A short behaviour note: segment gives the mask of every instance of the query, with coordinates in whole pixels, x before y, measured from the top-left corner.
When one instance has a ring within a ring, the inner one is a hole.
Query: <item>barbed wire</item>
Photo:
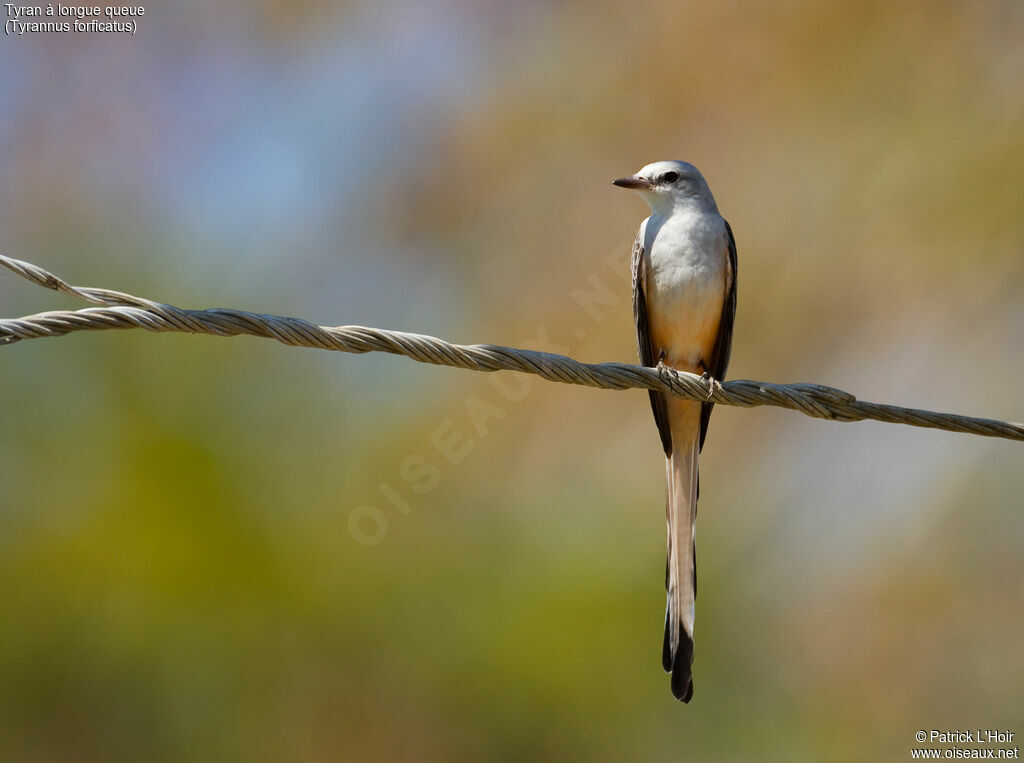
[[[738,407],[773,406],[799,411],[811,417],[844,422],[872,420],[1024,441],[1024,424],[861,401],[840,389],[814,384],[775,384],[745,380],[718,382],[666,367],[650,368],[621,363],[587,364],[559,354],[494,345],[458,345],[430,336],[358,326],[321,327],[300,319],[228,309],[189,310],[111,290],[73,286],[34,264],[0,255],[0,264],[37,285],[87,301],[100,307],[46,312],[14,319],[0,319],[0,347],[31,339],[60,336],[77,331],[140,328],[155,332],[177,332],[225,336],[248,335],[273,339],[284,344],[354,353],[383,352],[404,356],[420,362],[481,371],[511,370],[536,375],[551,381],[615,390],[635,388],[656,390],[688,399]]]

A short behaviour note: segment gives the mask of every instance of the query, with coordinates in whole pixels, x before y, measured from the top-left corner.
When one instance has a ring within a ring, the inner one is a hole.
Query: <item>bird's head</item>
[[[706,181],[695,166],[687,162],[671,160],[657,162],[646,165],[633,175],[612,181],[614,185],[638,191],[656,214],[665,214],[675,208],[689,206],[710,211],[717,210],[716,204]]]

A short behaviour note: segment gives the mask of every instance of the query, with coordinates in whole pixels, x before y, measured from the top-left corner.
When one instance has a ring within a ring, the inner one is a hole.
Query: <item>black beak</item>
[[[631,176],[629,177],[617,179],[613,181],[613,185],[624,188],[635,190],[645,190],[651,188],[651,181],[635,176]]]

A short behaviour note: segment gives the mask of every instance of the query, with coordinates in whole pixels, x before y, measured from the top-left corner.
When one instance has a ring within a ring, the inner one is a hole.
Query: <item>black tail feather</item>
[[[672,672],[672,660],[669,615],[666,607],[665,626],[662,659],[662,665],[665,672]]]
[[[666,631],[666,639],[663,651],[663,665],[667,671],[671,668],[671,691],[675,697],[685,703],[689,702],[693,695],[692,666],[694,651],[694,644],[692,639],[683,627],[679,628],[679,642],[675,655],[670,655],[671,650],[668,631]]]
[[[694,642],[681,623],[679,627],[679,646],[675,654],[672,654],[669,609],[666,605],[665,624],[662,658],[662,665],[665,672],[671,673],[671,688],[673,695],[684,703],[688,703],[693,696],[692,665],[694,654]],[[696,598],[696,551],[694,543],[693,554],[693,575],[694,595]],[[669,586],[669,566],[667,561],[666,566],[666,591]]]

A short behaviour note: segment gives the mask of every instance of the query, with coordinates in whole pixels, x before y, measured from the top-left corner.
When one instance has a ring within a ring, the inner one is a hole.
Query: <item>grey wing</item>
[[[730,358],[733,331],[737,301],[737,248],[731,227],[728,222],[723,220],[726,229],[731,276],[731,281],[724,305],[712,358],[710,359],[709,370],[713,378],[719,381],[724,381]],[[710,417],[714,403],[704,403],[701,412],[700,447],[702,448],[705,440]]]
[[[651,339],[648,321],[646,295],[646,267],[644,254],[643,237],[644,226],[641,227],[633,246],[631,263],[633,307],[639,358],[641,365],[649,367],[656,367],[659,358]],[[649,390],[651,406],[665,454],[669,456],[672,452],[672,442],[667,413],[667,403],[663,393]]]

